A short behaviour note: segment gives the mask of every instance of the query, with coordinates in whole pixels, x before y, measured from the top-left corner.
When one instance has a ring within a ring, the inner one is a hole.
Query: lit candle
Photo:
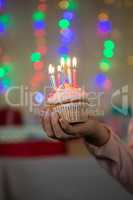
[[[72,65],[73,69],[72,74],[72,84],[75,88],[77,85],[77,59],[75,56],[72,61]]]
[[[72,79],[71,66],[71,59],[69,57],[67,60],[67,68],[68,82],[70,84],[72,84]]]
[[[51,65],[53,64],[50,64],[48,69],[50,77],[50,86],[54,88],[56,87],[55,80],[55,68]]]
[[[62,69],[61,65],[58,65],[57,68],[57,86],[58,88],[61,84],[62,80],[61,81],[62,77]]]
[[[61,57],[60,62],[61,67],[64,68],[65,65],[65,61],[64,57]]]
[[[62,81],[61,81],[63,85],[65,81],[65,61],[64,57],[61,57],[60,62],[60,64],[62,68],[61,72],[62,76]]]

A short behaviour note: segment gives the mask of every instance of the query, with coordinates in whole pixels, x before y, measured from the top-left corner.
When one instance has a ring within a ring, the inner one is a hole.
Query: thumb
[[[79,136],[79,134],[77,130],[77,126],[75,124],[75,126],[70,124],[67,120],[60,118],[59,120],[61,127],[65,132],[66,133],[72,135]]]

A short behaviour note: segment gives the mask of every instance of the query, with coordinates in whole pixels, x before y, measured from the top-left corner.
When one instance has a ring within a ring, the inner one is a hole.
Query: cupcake
[[[53,111],[58,113],[60,116],[61,117],[66,120],[70,123],[78,123],[87,121],[89,114],[89,108],[88,95],[85,91],[80,88],[76,88],[71,86],[68,84],[64,84],[65,85],[61,86],[60,87],[55,89],[54,92],[49,95],[47,99],[46,106],[48,108]]]

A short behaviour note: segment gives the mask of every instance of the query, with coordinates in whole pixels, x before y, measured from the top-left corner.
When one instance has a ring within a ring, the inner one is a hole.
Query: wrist
[[[97,125],[95,133],[91,134],[89,134],[86,136],[85,137],[86,141],[92,145],[99,147],[104,145],[109,141],[111,134],[110,130],[105,126],[102,124],[101,123],[97,124]]]

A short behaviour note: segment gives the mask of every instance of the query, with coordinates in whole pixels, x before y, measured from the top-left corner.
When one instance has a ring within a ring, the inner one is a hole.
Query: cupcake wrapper
[[[89,114],[89,105],[88,103],[80,102],[78,103],[71,103],[59,105],[54,108],[53,107],[53,111],[57,112],[62,118],[70,122],[70,123],[83,122],[87,121]]]

